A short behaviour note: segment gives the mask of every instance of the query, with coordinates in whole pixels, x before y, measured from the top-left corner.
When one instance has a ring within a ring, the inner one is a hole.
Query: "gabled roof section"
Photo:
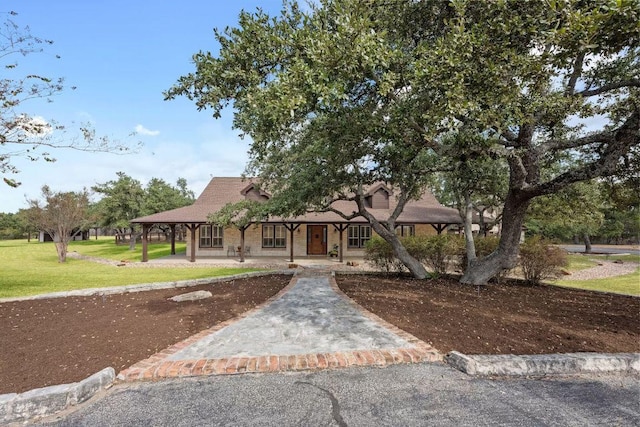
[[[252,182],[240,191],[241,195],[247,200],[261,201],[265,201],[271,198],[271,195],[265,191],[260,189],[255,183]]]
[[[384,190],[387,194],[388,195],[392,195],[393,193],[391,189],[384,183],[380,183],[373,185],[364,195],[365,197],[369,197],[372,196],[380,190]]]

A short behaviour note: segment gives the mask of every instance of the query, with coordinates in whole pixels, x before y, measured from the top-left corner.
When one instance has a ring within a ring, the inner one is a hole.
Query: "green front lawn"
[[[83,255],[92,256],[119,261],[141,261],[142,257],[142,246],[139,242],[134,251],[129,251],[129,244],[124,244],[116,245],[114,237],[99,237],[98,240],[76,241],[70,243],[69,247],[69,251],[75,251]],[[149,243],[148,250],[149,259],[154,259],[170,255],[170,243]],[[176,253],[186,254],[186,242],[176,242]]]
[[[28,242],[21,240],[0,241],[0,263],[2,267],[0,277],[0,298],[22,296],[78,289],[193,279],[237,274],[257,270],[244,268],[124,268],[100,264],[93,262],[68,258],[66,263],[58,264],[56,251],[53,243]],[[84,255],[119,260],[139,261],[141,257],[141,245],[137,245],[136,251],[131,252],[126,245],[115,245],[113,238],[102,239],[71,243],[69,249]],[[167,243],[154,243],[149,246],[149,259],[161,257],[169,254],[171,246]],[[184,253],[185,244],[176,244],[176,250]]]
[[[554,284],[574,288],[602,291],[616,293],[631,295],[640,296],[640,267],[630,274],[600,279],[584,280],[561,280],[554,282]]]
[[[566,269],[572,272],[582,270],[596,266],[597,262],[593,260],[588,256],[575,254],[569,254],[568,257],[569,264]]]

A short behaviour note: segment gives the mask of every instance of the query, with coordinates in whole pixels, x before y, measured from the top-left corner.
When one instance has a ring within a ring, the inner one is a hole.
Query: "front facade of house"
[[[338,256],[341,261],[343,257],[363,257],[365,243],[374,235],[370,226],[362,217],[347,221],[333,212],[310,213],[296,218],[272,218],[265,222],[251,224],[242,228],[228,227],[224,228],[208,222],[208,216],[228,204],[244,200],[265,201],[270,197],[250,180],[239,178],[213,178],[193,205],[136,219],[131,222],[143,225],[143,262],[146,257],[146,235],[152,225],[167,224],[173,227],[178,224],[184,224],[188,230],[187,257],[193,262],[199,257],[238,257],[242,260],[246,257],[265,257],[288,258],[291,262],[296,258]],[[457,210],[444,207],[430,193],[426,192],[420,200],[409,202],[397,220],[396,233],[403,236],[437,234],[443,231],[448,225],[461,223]],[[366,197],[367,210],[380,220],[388,219],[395,206],[395,200],[392,190],[383,184],[378,184],[369,188]],[[349,215],[356,209],[354,202],[339,201],[332,206]]]
[[[374,233],[368,224],[350,224],[341,234],[339,230],[340,224],[328,223],[303,223],[294,231],[293,250],[294,257],[321,256],[328,256],[332,250],[338,251],[341,241],[345,257],[362,257],[364,253],[364,246]],[[251,225],[245,231],[245,252],[248,256],[263,257],[289,257],[291,251],[290,232],[283,223],[264,223]],[[238,256],[241,238],[241,230],[232,227],[224,228],[209,224],[199,225],[196,235],[196,257],[215,257]],[[438,232],[428,224],[405,224],[397,227],[397,233],[407,236],[412,235],[434,235]],[[191,248],[187,245],[187,257]]]

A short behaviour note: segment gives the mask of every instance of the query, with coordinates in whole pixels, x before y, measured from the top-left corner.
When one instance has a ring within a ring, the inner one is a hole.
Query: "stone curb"
[[[101,390],[111,385],[115,379],[115,369],[108,367],[79,382],[52,386],[35,389],[19,394],[13,393],[0,395],[0,424],[25,421],[38,417],[48,416],[72,406],[85,402]]]
[[[567,375],[585,373],[604,373],[621,372],[640,373],[640,353],[616,353],[612,354],[598,353],[573,353],[534,355],[466,355],[455,350],[446,355],[445,360],[449,365],[469,375],[478,376],[528,376]]]
[[[0,298],[0,303],[11,302],[79,296],[83,297],[99,295],[108,295],[156,290],[176,288],[183,288],[238,279],[278,274],[293,275],[295,270],[272,270],[266,271],[239,274],[227,276],[223,276],[167,282],[159,282],[143,284],[127,285],[116,287],[92,288],[50,293],[23,297]]]

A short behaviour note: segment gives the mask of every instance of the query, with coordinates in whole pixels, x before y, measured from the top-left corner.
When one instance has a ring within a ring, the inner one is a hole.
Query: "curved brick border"
[[[298,277],[292,278],[291,282],[277,294],[262,304],[238,317],[221,323],[170,347],[120,372],[117,378],[123,381],[132,381],[191,376],[293,371],[344,368],[352,366],[384,366],[402,363],[414,363],[428,361],[443,361],[443,356],[430,346],[408,333],[388,323],[354,302],[339,289],[332,272],[330,279],[330,286],[337,294],[365,316],[411,343],[412,347],[374,350],[368,349],[330,353],[322,353],[220,358],[213,359],[167,360],[171,355],[217,331],[248,316],[279,298],[291,289],[297,283]]]

